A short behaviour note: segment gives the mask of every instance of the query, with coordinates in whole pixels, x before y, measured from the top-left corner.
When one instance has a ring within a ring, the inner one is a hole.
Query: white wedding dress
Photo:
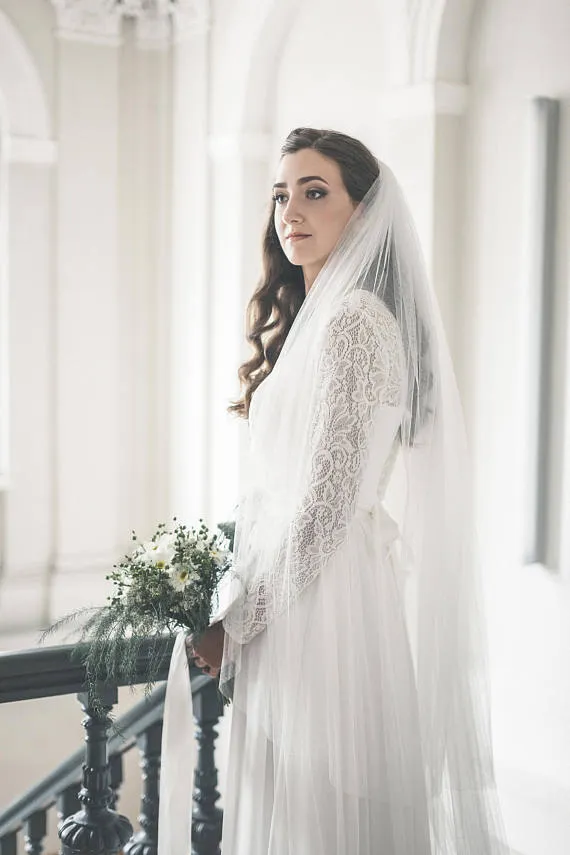
[[[313,434],[313,463],[303,498],[292,524],[298,576],[294,581],[297,595],[293,607],[284,613],[260,582],[251,585],[237,624],[231,608],[224,615],[225,632],[241,645],[241,667],[235,679],[227,779],[224,795],[223,855],[436,855],[430,837],[413,662],[404,603],[405,578],[397,524],[387,511],[384,501],[400,448],[398,433],[405,398],[403,356],[399,327],[387,307],[372,294],[356,290],[331,324],[319,369],[322,373],[318,425]],[[256,412],[273,380],[271,375],[254,394],[250,418],[251,439],[255,442]],[[280,472],[270,447],[256,449],[259,465]]]

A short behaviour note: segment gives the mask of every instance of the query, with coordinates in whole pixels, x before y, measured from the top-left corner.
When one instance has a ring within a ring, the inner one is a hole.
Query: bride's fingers
[[[215,678],[219,675],[220,669],[210,665],[206,664],[207,665],[201,666],[201,670],[207,675]]]
[[[205,660],[197,654],[193,653],[190,657],[191,663],[209,675],[215,677],[219,675],[220,669],[215,667],[211,665]]]

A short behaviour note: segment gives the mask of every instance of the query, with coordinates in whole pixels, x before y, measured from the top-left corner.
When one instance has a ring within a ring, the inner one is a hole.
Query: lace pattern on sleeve
[[[375,415],[378,407],[396,407],[400,405],[404,365],[403,351],[400,330],[392,314],[373,294],[357,291],[347,299],[328,327],[319,369],[321,394],[311,426],[311,464],[307,487],[278,558],[278,566],[286,565],[289,576],[286,598],[270,590],[267,579],[261,576],[237,609],[228,612],[223,624],[233,637],[245,644],[254,637],[316,578],[332,555],[342,545],[349,524],[355,513],[363,471],[366,465]]]

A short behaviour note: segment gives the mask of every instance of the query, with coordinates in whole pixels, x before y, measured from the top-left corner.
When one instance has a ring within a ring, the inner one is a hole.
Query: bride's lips
[[[311,235],[299,234],[295,234],[287,237],[286,240],[293,242],[295,242],[311,237]]]

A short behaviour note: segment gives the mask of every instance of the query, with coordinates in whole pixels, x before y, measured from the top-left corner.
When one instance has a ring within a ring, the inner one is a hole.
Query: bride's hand
[[[222,620],[208,627],[199,637],[189,636],[186,639],[186,645],[189,662],[193,662],[206,673],[213,677],[219,676],[223,653],[225,635]]]

